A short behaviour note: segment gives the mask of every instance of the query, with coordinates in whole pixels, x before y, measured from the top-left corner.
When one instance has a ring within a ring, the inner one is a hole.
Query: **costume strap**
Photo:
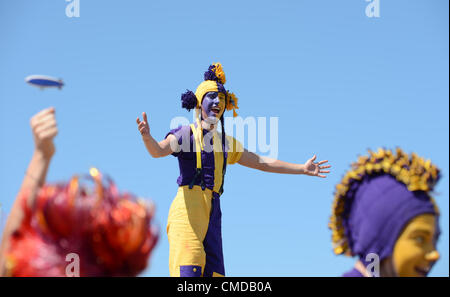
[[[226,139],[222,134],[222,148],[224,160],[222,172],[222,183],[218,194],[221,196],[223,194],[224,190],[224,185],[227,163],[227,159],[226,144]],[[223,133],[225,133],[224,128],[222,132]]]
[[[203,191],[205,189],[205,185],[202,172],[202,167],[201,154],[203,150],[203,132],[200,124],[196,125],[199,126],[196,128],[194,124],[191,124],[190,126],[192,130],[194,138],[195,143],[196,157],[196,173],[189,186],[190,189],[192,189],[196,180],[197,180],[199,176],[201,179],[201,185]]]

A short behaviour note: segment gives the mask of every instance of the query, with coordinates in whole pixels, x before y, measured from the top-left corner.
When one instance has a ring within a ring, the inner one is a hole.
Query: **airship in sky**
[[[33,86],[38,87],[41,89],[56,87],[56,88],[61,89],[64,85],[62,79],[59,79],[44,75],[31,75],[27,77],[26,76],[25,80],[27,83]]]

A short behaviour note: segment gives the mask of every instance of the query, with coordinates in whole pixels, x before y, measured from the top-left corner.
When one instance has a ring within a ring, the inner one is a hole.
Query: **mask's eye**
[[[416,243],[420,244],[424,244],[425,242],[425,238],[422,236],[416,236],[414,239]]]

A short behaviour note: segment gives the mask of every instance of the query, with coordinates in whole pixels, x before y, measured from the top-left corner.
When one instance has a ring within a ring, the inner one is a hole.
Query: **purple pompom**
[[[197,104],[197,99],[195,95],[192,91],[188,90],[186,92],[181,95],[182,107],[183,108],[187,109],[189,111],[195,108]]]

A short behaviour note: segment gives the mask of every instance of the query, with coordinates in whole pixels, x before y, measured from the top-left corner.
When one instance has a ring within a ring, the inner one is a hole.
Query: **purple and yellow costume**
[[[242,144],[230,136],[224,134],[222,116],[222,135],[215,131],[203,130],[199,118],[196,123],[189,126],[182,126],[170,131],[166,136],[172,134],[177,138],[180,150],[171,154],[178,158],[180,173],[177,182],[179,186],[177,194],[170,207],[167,226],[167,231],[170,248],[169,253],[169,268],[171,276],[224,276],[225,272],[222,248],[220,196],[223,192],[223,185],[227,164],[233,164],[239,161],[243,151]],[[198,87],[195,96],[190,90],[182,95],[182,106],[188,109],[192,109],[196,107],[198,112],[203,96],[208,92],[222,92],[226,97],[227,109],[237,109],[237,97],[224,90],[225,77],[219,64],[212,64],[205,74],[205,81]]]
[[[428,160],[426,161],[414,154],[410,156],[398,148],[395,154],[389,150],[379,149],[379,152],[370,152],[370,156],[361,156],[336,187],[335,198],[332,209],[333,210],[329,226],[332,231],[333,247],[335,254],[344,254],[348,256],[357,256],[362,263],[367,267],[366,256],[371,253],[377,254],[380,261],[392,255],[395,243],[408,222],[418,215],[425,214],[432,214],[438,217],[439,213],[437,207],[429,193],[438,181],[440,176],[439,170]],[[356,277],[362,275],[357,269],[353,269],[342,276]],[[435,242],[439,235],[438,220],[436,220],[436,227]]]

